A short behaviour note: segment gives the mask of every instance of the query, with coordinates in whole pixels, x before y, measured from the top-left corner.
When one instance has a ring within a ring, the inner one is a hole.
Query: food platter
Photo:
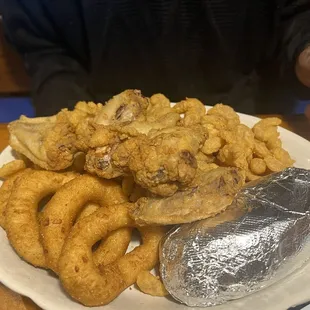
[[[21,294],[29,297],[42,308],[48,310],[57,309],[61,310],[66,309],[87,309],[87,308],[72,300],[62,289],[57,278],[50,272],[34,267],[23,261],[15,254],[7,239],[6,233],[0,228],[0,240],[1,244],[0,257],[0,281],[9,288]],[[293,275],[267,289],[266,289],[242,299],[215,308],[218,310],[233,309],[266,309],[279,310],[286,309],[294,305],[302,303],[309,299],[309,294],[306,288],[309,281],[310,268],[310,263]],[[127,290],[111,303],[103,307],[98,307],[95,309],[142,309],[146,308],[150,309],[190,309],[187,307],[175,302],[170,298],[151,297],[140,292],[133,286]],[[310,143],[304,139],[291,132],[284,129],[280,128],[280,132],[283,145],[296,162],[295,166],[297,167],[310,169]],[[13,156],[11,148],[7,147],[0,155],[0,166],[3,164],[12,160]],[[248,126],[253,126],[258,120],[256,117],[240,114],[241,121]],[[130,247],[131,249],[136,245],[133,242]]]

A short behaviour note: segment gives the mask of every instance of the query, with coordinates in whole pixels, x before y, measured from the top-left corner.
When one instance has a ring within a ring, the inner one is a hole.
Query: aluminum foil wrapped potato
[[[310,171],[296,168],[289,168],[281,172],[271,175],[253,183],[249,183],[237,196],[232,205],[223,213],[213,218],[207,219],[173,228],[168,234],[162,243],[160,257],[160,270],[163,283],[170,294],[177,300],[189,306],[209,306],[221,304],[231,300],[240,298],[267,287],[292,273],[303,265],[310,256]]]

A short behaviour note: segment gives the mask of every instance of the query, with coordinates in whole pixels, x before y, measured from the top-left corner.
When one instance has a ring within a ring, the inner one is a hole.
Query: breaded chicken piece
[[[197,168],[197,163],[196,156],[204,140],[204,134],[199,130],[194,128],[190,131],[183,127],[168,128],[149,134],[147,139],[142,143],[138,144],[138,148],[132,153],[129,163],[129,168],[135,179],[138,184],[155,194],[163,196],[168,196],[172,195],[179,189],[188,186],[193,180],[196,174]]]
[[[75,155],[82,146],[86,147],[88,136],[88,124],[94,117],[102,107],[101,103],[97,105],[93,103],[79,102],[73,111],[69,111],[65,109],[61,111],[55,116],[48,117],[30,118],[23,116],[18,120],[11,122],[8,126],[10,137],[10,145],[13,149],[27,157],[35,164],[47,170],[62,170],[72,165]],[[84,130],[78,129],[84,127]]]
[[[146,121],[146,110],[149,104],[149,98],[143,96],[140,90],[128,89],[119,94],[115,96],[106,103],[103,108],[100,112],[95,119],[95,123],[104,125],[108,125],[118,123],[127,123],[131,122],[135,120]]]
[[[197,166],[196,154],[197,154],[206,137],[200,127],[194,127],[189,130],[186,128],[178,126],[159,130],[152,130],[147,134],[139,134],[135,136],[131,135],[127,132],[123,135],[124,141],[119,138],[121,136],[119,132],[104,145],[100,145],[88,152],[86,158],[86,170],[89,172],[105,178],[113,178],[118,176],[133,175],[135,182],[144,188],[155,194],[163,196],[168,196],[172,195],[179,189],[188,186],[193,180],[196,174]]]
[[[130,212],[130,216],[140,225],[166,225],[186,223],[212,217],[226,209],[232,202],[236,194],[245,183],[245,173],[236,168],[226,168],[220,167],[199,175],[190,188],[184,191],[179,191],[170,197],[164,198],[153,198],[145,197],[141,198],[135,203]]]

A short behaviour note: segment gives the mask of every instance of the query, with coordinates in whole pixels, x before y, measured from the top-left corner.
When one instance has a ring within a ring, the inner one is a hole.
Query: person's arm
[[[72,108],[77,101],[82,100],[91,100],[92,98],[87,88],[88,77],[85,68],[81,64],[83,60],[76,55],[82,55],[82,51],[75,52],[72,46],[68,46],[64,36],[53,18],[50,14],[48,7],[44,7],[43,3],[49,3],[41,0],[29,1],[5,0],[2,11],[5,34],[8,40],[20,53],[23,57],[27,71],[31,77],[33,98],[34,104],[36,108],[37,115],[49,115],[57,113],[62,108],[67,107]],[[74,31],[79,32],[79,25],[75,25]],[[59,11],[59,14],[64,14],[64,12]]]

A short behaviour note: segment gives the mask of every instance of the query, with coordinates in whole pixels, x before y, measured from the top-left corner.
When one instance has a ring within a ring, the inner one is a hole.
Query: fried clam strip
[[[186,100],[181,100],[183,101],[179,102],[173,107],[173,111],[174,111],[180,114],[184,114],[184,118],[181,121],[181,125],[188,127],[193,125],[200,124],[203,116],[207,113],[205,107],[202,102],[195,98],[186,98]]]
[[[39,202],[45,197],[56,192],[58,190],[67,182],[76,177],[76,174],[71,173],[63,174],[47,171],[32,171],[17,179],[14,185],[14,189],[11,194],[8,203],[6,207],[5,226],[8,238],[11,244],[19,256],[20,256],[26,261],[35,266],[42,267],[46,267],[44,252],[40,240],[39,226],[37,217],[37,213]]]
[[[273,172],[277,172],[282,170],[293,165],[294,162],[287,151],[282,148],[282,143],[279,137],[280,135],[276,127],[281,124],[281,120],[277,118],[267,118],[261,120],[252,128],[256,138],[254,152],[257,157],[263,159],[268,169]],[[255,170],[263,171],[262,164],[260,160],[260,167],[257,167],[257,162],[252,164],[254,169]],[[252,172],[256,172],[252,170]]]
[[[240,119],[237,113],[230,106],[224,105],[220,103],[221,104],[217,104],[212,108],[211,108],[207,111],[207,115],[206,119],[211,121],[212,117],[210,119],[209,115],[210,116],[220,117],[217,119],[224,119],[226,124],[225,125],[226,129],[232,129],[236,126],[240,124]],[[219,125],[220,126],[224,125],[223,124],[221,120],[217,126],[213,121],[212,123],[215,128],[219,129]]]
[[[101,208],[97,211],[76,224],[73,228],[68,237],[59,260],[59,277],[64,288],[74,299],[87,306],[97,306],[107,304],[117,297],[120,293],[128,287],[136,282],[138,274],[144,270],[150,270],[155,266],[158,261],[158,251],[159,243],[165,232],[164,228],[158,227],[151,227],[139,228],[142,238],[142,245],[138,246],[131,252],[99,270],[94,263],[92,257],[92,246],[98,241],[107,236],[107,234],[122,227],[134,227],[135,223],[129,218],[128,209],[129,204],[123,204],[105,208]]]
[[[245,182],[245,176],[243,172],[237,168],[224,168],[220,167],[199,175],[193,184],[192,188],[174,194],[173,196],[165,198],[152,198],[144,197],[139,199],[130,209],[130,215],[138,225],[165,225],[186,223],[211,217],[223,211],[230,205],[234,198],[236,193],[241,189]]]
[[[18,172],[12,175],[7,179],[3,182],[0,188],[0,226],[4,229],[5,229],[5,225],[6,209],[8,203],[12,192],[14,188],[14,184],[17,179],[22,176],[31,171],[32,170],[28,168]]]
[[[254,142],[254,135],[250,128],[242,124],[234,126],[234,129],[229,131],[225,130],[220,133],[222,139],[226,144],[220,150],[216,158],[225,165],[242,169],[246,171],[249,170],[249,164],[251,161],[253,156]]]
[[[101,179],[88,175],[82,175],[61,187],[56,193],[45,207],[42,213],[40,224],[40,230],[42,243],[46,259],[46,265],[56,273],[58,273],[58,261],[64,242],[79,214],[86,204],[90,202],[98,203],[102,207],[108,208],[113,205],[125,202],[128,200],[123,192],[120,185],[115,182]],[[107,261],[111,262],[116,258],[125,254],[131,238],[131,229],[127,228],[115,232],[98,248],[94,254],[94,259],[97,265],[101,264],[105,265]],[[108,250],[112,248],[113,252]]]
[[[0,169],[0,178],[4,178],[5,179],[25,169],[26,169],[26,163],[22,160],[17,159],[3,165]]]
[[[254,135],[255,133],[255,138],[263,142],[265,142],[268,149],[271,149],[275,147],[281,147],[282,145],[281,141],[279,138],[280,135],[277,129],[277,127],[281,125],[282,122],[281,119],[274,117],[270,117],[272,118],[266,118],[261,120],[256,124],[254,125],[253,130]]]

